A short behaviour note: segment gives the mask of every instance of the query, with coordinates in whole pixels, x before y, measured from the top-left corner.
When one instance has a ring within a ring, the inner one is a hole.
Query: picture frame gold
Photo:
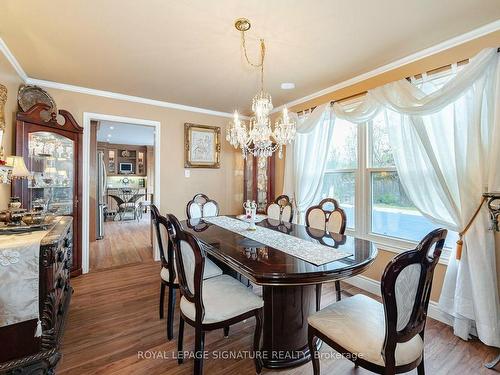
[[[184,123],[184,149],[185,159],[184,168],[220,168],[220,157],[221,147],[220,136],[221,128],[216,126],[212,126],[189,123]]]

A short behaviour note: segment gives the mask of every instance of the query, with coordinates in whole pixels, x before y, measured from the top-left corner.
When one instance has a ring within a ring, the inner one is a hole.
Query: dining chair
[[[117,212],[115,216],[115,219],[117,215],[120,222],[121,221],[123,220],[123,215],[125,214],[126,210],[126,202],[120,197],[116,195],[112,194],[108,194],[108,198],[109,197],[115,201],[117,208]]]
[[[133,209],[134,217],[135,219],[139,221],[142,219],[142,213],[143,209],[142,202],[138,200],[146,196],[146,194],[140,193],[134,193],[130,198],[127,203],[130,207],[131,212]]]
[[[314,375],[320,375],[320,366],[315,338],[319,338],[356,365],[379,374],[393,374],[407,372],[417,368],[418,375],[424,375],[424,333],[434,269],[439,260],[447,233],[446,229],[437,229],[426,235],[416,248],[396,256],[387,266],[382,277],[381,285],[382,303],[363,295],[356,295],[335,303],[308,317],[308,342],[311,353]]]
[[[317,229],[334,233],[344,234],[347,220],[346,215],[343,209],[341,209],[337,201],[332,198],[324,198],[318,205],[310,207],[306,212],[306,226]],[[316,310],[319,311],[321,307],[321,302],[322,284],[316,284]],[[341,301],[341,291],[340,280],[335,280],[336,297],[337,301]]]
[[[142,213],[138,210],[142,210],[142,206],[138,200],[146,195],[144,194],[136,193],[131,189],[123,189],[124,192],[119,195],[111,194],[107,195],[115,201],[118,208],[117,214],[120,221],[123,221],[126,214],[128,213],[132,213],[134,217],[132,218],[135,220],[140,220],[142,217]]]
[[[263,300],[238,281],[228,275],[224,275],[203,280],[202,276],[208,259],[198,239],[191,234],[182,230],[178,223],[173,223],[176,230],[175,249],[178,278],[182,296],[180,303],[180,318],[178,340],[178,353],[183,353],[183,335],[185,322],[195,328],[195,355],[194,374],[199,375],[203,374],[203,365],[205,332],[230,326],[254,316],[256,320],[254,335],[253,350],[255,351],[254,360],[256,372],[260,374],[262,366],[258,353],[262,328],[262,314]],[[183,363],[183,358],[179,355],[178,364]]]
[[[153,204],[151,207],[151,216],[156,235],[160,255],[161,265],[160,277],[161,281],[160,287],[159,318],[163,320],[164,314],[164,300],[166,287],[169,292],[168,296],[167,337],[169,341],[173,338],[173,324],[176,295],[176,291],[179,287],[177,276],[175,261],[174,244],[174,240],[176,235],[172,220],[178,220],[172,215],[162,216],[159,212],[158,208]],[[208,278],[222,275],[222,270],[207,258],[206,267],[204,270],[203,278]]]
[[[218,216],[219,210],[218,203],[214,200],[210,199],[204,194],[198,192],[187,204],[186,211],[188,219],[193,219],[205,217],[209,217]]]
[[[290,198],[286,195],[279,195],[272,203],[268,205],[267,210],[267,216],[272,219],[278,220],[281,222],[287,222],[291,223],[293,219],[293,211],[292,204]]]

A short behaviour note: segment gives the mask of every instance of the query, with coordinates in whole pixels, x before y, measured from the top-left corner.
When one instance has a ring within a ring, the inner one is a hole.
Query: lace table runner
[[[277,231],[263,227],[257,226],[255,231],[251,231],[247,230],[249,224],[234,218],[223,216],[211,217],[203,218],[204,221],[218,226],[243,236],[301,259],[313,264],[319,266],[350,256],[351,254],[340,252],[330,247],[315,243]]]
[[[47,233],[47,231],[39,231],[26,234],[6,235],[0,235],[0,327],[1,327],[33,319],[39,319],[39,266],[40,244],[42,239]]]

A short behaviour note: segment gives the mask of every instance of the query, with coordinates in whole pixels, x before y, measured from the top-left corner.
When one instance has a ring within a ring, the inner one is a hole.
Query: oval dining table
[[[226,270],[240,274],[255,284],[262,286],[262,295],[264,302],[263,325],[263,334],[261,351],[262,365],[267,368],[285,368],[298,366],[310,360],[307,331],[308,327],[307,317],[316,311],[316,284],[332,282],[354,276],[366,270],[375,259],[377,252],[376,247],[369,241],[349,236],[326,232],[301,225],[281,222],[271,219],[265,219],[256,225],[274,230],[315,243],[319,243],[333,250],[348,254],[347,257],[319,266],[274,248],[253,240],[217,225],[206,222],[202,219],[193,219],[182,222],[183,228],[197,237],[201,242],[206,253]],[[318,339],[317,346],[322,343]]]

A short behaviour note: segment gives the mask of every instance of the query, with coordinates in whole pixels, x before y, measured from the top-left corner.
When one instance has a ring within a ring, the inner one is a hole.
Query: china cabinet
[[[23,156],[26,165],[32,175],[31,179],[16,181],[13,185],[13,195],[21,198],[23,208],[30,210],[34,205],[38,206],[42,205],[49,214],[73,217],[73,232],[74,242],[71,269],[72,277],[81,274],[81,217],[82,145],[83,129],[77,123],[71,114],[64,110],[58,110],[58,116],[54,113],[48,114],[49,105],[37,104],[27,111],[17,113],[16,141],[16,155]],[[62,119],[60,124],[58,117]]]
[[[249,200],[254,200],[257,204],[257,213],[266,213],[267,205],[274,200],[274,176],[275,158],[274,154],[269,157],[256,157],[249,155],[246,157],[244,165],[244,201]]]

